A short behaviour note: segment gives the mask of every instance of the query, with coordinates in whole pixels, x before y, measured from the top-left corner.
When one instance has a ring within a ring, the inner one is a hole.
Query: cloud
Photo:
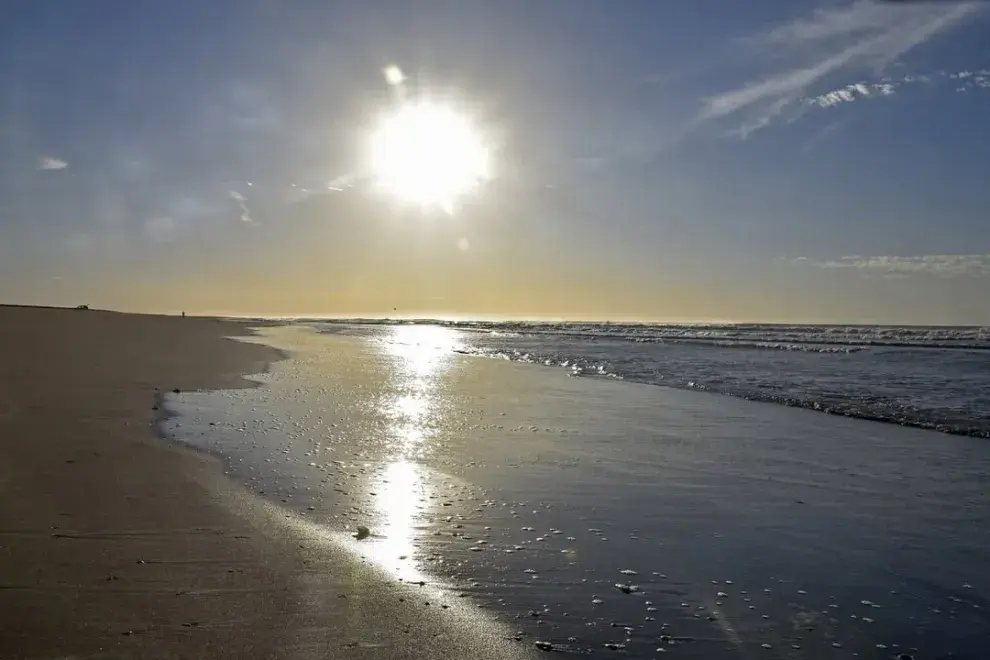
[[[883,83],[856,83],[832,90],[816,96],[803,99],[807,103],[826,108],[846,103],[850,103],[858,99],[879,96],[892,96],[895,92],[898,85],[894,83],[885,82]]]
[[[237,203],[241,211],[240,220],[245,223],[253,223],[254,221],[251,215],[248,207],[246,198],[243,195],[236,191],[231,190],[229,193],[229,197]]]
[[[360,183],[365,183],[362,179],[351,173],[346,173],[330,180],[323,184],[318,184],[311,188],[294,183],[289,184],[285,198],[286,204],[297,204],[315,196],[342,193],[346,192]]]
[[[60,170],[68,167],[68,162],[56,157],[41,157],[38,161],[37,169],[43,171]]]
[[[823,108],[829,108],[863,99],[894,96],[902,87],[916,85],[929,85],[941,82],[951,81],[955,92],[963,92],[975,89],[990,89],[990,70],[983,69],[975,71],[962,71],[954,73],[939,72],[931,75],[908,75],[895,79],[885,78],[877,82],[858,82],[802,99],[802,103]]]
[[[743,125],[737,132],[744,136],[767,125],[785,113],[800,114],[804,106],[799,102],[814,92],[813,88],[832,77],[868,69],[879,71],[917,47],[973,17],[981,8],[974,2],[950,5],[879,3],[869,0],[857,0],[845,5],[816,10],[810,17],[797,19],[744,40],[755,60],[768,59],[774,66],[762,76],[708,97],[697,115],[700,121],[735,119]]]
[[[804,257],[785,259],[789,264],[827,269],[854,270],[867,275],[873,274],[894,277],[902,277],[914,275],[932,275],[946,278],[969,277],[990,277],[990,254],[931,254],[911,256],[845,256],[832,260],[815,260]]]

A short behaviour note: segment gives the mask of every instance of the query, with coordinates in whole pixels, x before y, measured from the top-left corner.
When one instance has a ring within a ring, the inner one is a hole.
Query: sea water
[[[352,541],[353,549],[403,580],[441,583],[518,627],[519,644],[593,656],[827,658],[983,658],[990,621],[990,526],[990,447],[985,440],[865,421],[732,397],[653,385],[633,373],[673,373],[677,358],[697,369],[687,378],[728,378],[712,365],[724,350],[723,369],[737,380],[775,364],[782,383],[802,375],[792,358],[853,356],[870,351],[933,349],[889,346],[849,352],[654,342],[576,332],[522,333],[517,329],[318,324],[315,329],[276,331],[266,339],[293,354],[264,377],[262,388],[170,397],[169,434],[224,457],[230,472],[259,494],[339,533],[369,527],[369,538]],[[479,357],[517,351],[522,364]],[[940,349],[949,354],[984,354],[972,346]],[[638,350],[653,362],[633,368]],[[855,379],[864,390],[870,377],[860,373]]]
[[[663,386],[706,391],[840,415],[932,429],[950,433],[990,437],[990,328],[974,327],[762,325],[698,325],[498,323],[448,323],[467,332],[463,350],[467,353],[562,367],[577,375],[600,375]],[[368,325],[310,323],[323,332],[364,332]]]

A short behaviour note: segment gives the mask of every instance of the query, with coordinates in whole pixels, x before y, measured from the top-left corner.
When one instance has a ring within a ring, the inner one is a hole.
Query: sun
[[[490,176],[490,153],[479,131],[468,118],[451,107],[426,101],[403,104],[392,114],[384,118],[372,135],[370,146],[370,164],[372,175],[378,185],[404,201],[426,206],[438,206],[450,212],[457,201]]]

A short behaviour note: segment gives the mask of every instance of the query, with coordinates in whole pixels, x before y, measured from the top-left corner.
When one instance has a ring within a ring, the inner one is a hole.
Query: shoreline
[[[413,587],[394,585],[341,551],[276,523],[283,513],[271,509],[224,474],[220,460],[161,438],[157,430],[169,414],[161,402],[164,393],[255,387],[244,375],[262,372],[286,355],[266,346],[228,338],[253,334],[247,324],[210,319],[151,316],[52,308],[0,307],[0,484],[0,616],[4,621],[0,650],[3,658],[273,658],[378,657],[386,647],[391,657],[506,657],[506,649],[495,628],[476,638],[465,614],[417,605],[401,595]],[[515,646],[509,650],[516,657],[525,652]]]
[[[675,384],[630,378],[612,373],[603,374],[587,373],[577,377],[592,379],[610,379],[633,384],[728,398],[733,400],[787,408],[830,417],[854,420],[891,427],[896,427],[936,433],[945,436],[990,439],[990,432],[977,426],[963,427],[951,427],[944,424],[899,420],[873,414],[859,413],[767,398],[745,396],[708,387],[688,387]],[[311,321],[340,326],[350,325],[392,327],[405,325],[420,326],[429,326],[435,322],[428,319],[420,319],[409,322],[390,319],[375,320],[359,319],[352,321],[344,319],[292,319],[283,322],[277,319],[261,323],[251,318],[251,337],[263,337],[265,328],[312,328]],[[503,355],[457,350],[458,354],[473,358],[505,360],[518,364],[526,364],[556,370],[566,374],[571,374],[565,366],[508,358]],[[442,327],[450,327],[463,332],[486,332],[482,329],[462,326],[454,323],[439,322]],[[283,355],[274,362],[291,359],[291,352],[284,349],[272,348]],[[951,350],[970,351],[978,349],[959,347]],[[224,320],[228,317],[209,317]],[[969,326],[943,326],[951,328]],[[266,374],[270,372],[270,368],[261,373]],[[238,323],[236,317],[229,317]],[[912,326],[917,327],[937,327],[933,326]]]
[[[270,374],[275,365],[279,362],[291,359],[291,351],[275,348],[261,342],[243,342],[242,338],[261,337],[255,326],[245,326],[243,334],[226,335],[222,338],[231,341],[258,346],[270,350],[273,354],[271,358],[263,363],[263,369],[259,371],[250,371],[246,370],[238,376],[240,382],[229,386],[221,387],[207,387],[193,388],[193,392],[207,392],[222,389],[252,389],[265,386],[253,377]],[[166,399],[167,395],[176,391],[156,390],[153,407],[154,415],[151,421],[151,426],[157,439],[163,442],[166,448],[182,450],[173,439],[168,437],[165,428],[170,419],[174,418],[177,414],[168,408]]]
[[[962,631],[982,616],[974,604],[988,586],[971,558],[987,535],[959,534],[990,505],[980,486],[980,467],[988,460],[980,442],[961,437],[933,443],[929,432],[742,400],[610,379],[572,378],[546,367],[446,352],[446,331],[391,328],[367,338],[327,335],[292,326],[264,330],[265,339],[298,357],[276,366],[262,389],[175,396],[183,421],[179,439],[222,459],[238,482],[302,521],[315,520],[397,578],[423,573],[495,611],[503,622],[521,628],[520,650],[538,640],[552,642],[554,650],[593,653],[604,644],[626,644],[627,652],[649,657],[660,637],[676,641],[683,657],[738,657],[796,645],[827,656],[855,651],[872,658],[879,647],[969,652],[974,642]],[[349,544],[346,535],[360,523],[370,526],[371,538]],[[616,586],[632,580],[642,589],[631,595]],[[863,603],[882,603],[879,615]]]
[[[204,490],[197,491],[193,477],[217,467],[161,444],[154,429],[162,390],[245,386],[239,373],[264,367],[275,354],[262,347],[248,347],[224,338],[246,331],[241,324],[85,310],[10,307],[0,310],[5,394],[9,409],[3,417],[5,478],[0,485],[4,501],[0,542],[3,554],[0,609],[5,621],[5,634],[0,637],[0,653],[6,657],[44,657],[58,653],[91,657],[115,649],[128,654],[149,644],[186,651],[209,644],[194,624],[216,616],[213,604],[203,601],[178,603],[177,593],[194,591],[195,585],[221,582],[206,570],[209,561],[222,561],[227,552],[211,537],[238,536],[243,522],[212,506]],[[164,638],[185,628],[189,631],[171,644]],[[166,597],[171,582],[175,587],[172,600]],[[231,548],[231,555],[245,552],[244,548]]]
[[[561,325],[509,324],[443,325],[467,333],[488,332],[492,335],[465,343],[462,353],[570,368],[580,375],[600,375],[687,391],[699,391],[864,420],[936,431],[944,434],[990,438],[990,420],[982,404],[990,383],[980,376],[970,382],[970,375],[990,368],[990,345],[983,335],[970,331],[966,338],[949,336],[966,329],[952,328],[939,337],[898,334],[906,328],[888,328],[878,335],[862,336],[846,325],[840,337],[831,336],[822,326],[798,326],[774,333],[767,324],[709,334],[680,325],[647,325],[642,332],[632,332],[628,326],[605,324],[570,330]],[[331,330],[347,327],[340,324],[322,323]],[[402,324],[376,324],[380,327],[398,327]]]

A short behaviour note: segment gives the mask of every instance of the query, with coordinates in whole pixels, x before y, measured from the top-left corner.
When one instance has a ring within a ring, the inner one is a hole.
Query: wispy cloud
[[[46,156],[38,159],[37,169],[43,171],[60,170],[68,167],[68,162],[62,159],[54,157]]]
[[[974,71],[962,71],[953,73],[939,72],[934,74],[908,75],[897,78],[885,78],[875,82],[858,82],[802,99],[802,103],[823,108],[829,108],[863,99],[889,97],[895,95],[902,87],[916,85],[928,85],[948,82],[953,85],[953,92],[965,92],[977,89],[990,89],[990,70],[982,69]]]
[[[735,120],[743,126],[737,131],[744,136],[767,125],[785,113],[799,114],[804,106],[799,101],[815,93],[814,88],[839,75],[866,70],[879,71],[924,43],[972,18],[980,9],[980,3],[972,2],[952,5],[930,4],[878,3],[872,0],[857,0],[849,4],[817,10],[810,16],[782,24],[744,41],[755,60],[770,59],[776,65],[762,76],[711,96],[705,100],[699,114],[700,121]]]
[[[228,193],[230,198],[236,202],[241,212],[240,220],[245,223],[253,223],[254,221],[250,213],[245,196],[238,192],[232,190]]]
[[[805,102],[824,108],[852,102],[858,99],[880,96],[892,96],[895,92],[897,86],[892,83],[853,83],[837,89],[832,90],[811,98],[805,99]]]
[[[291,204],[296,204],[304,201],[314,196],[341,193],[345,192],[352,188],[359,183],[363,183],[363,181],[353,174],[347,173],[334,178],[324,184],[318,184],[311,187],[305,187],[295,183],[289,184],[288,191],[286,195],[286,203]]]
[[[914,275],[931,275],[948,278],[961,277],[990,277],[990,254],[931,254],[927,255],[903,256],[845,256],[832,260],[817,260],[801,257],[786,259],[789,264],[827,269],[838,269],[855,270],[867,275],[879,275],[895,277],[902,277]]]

